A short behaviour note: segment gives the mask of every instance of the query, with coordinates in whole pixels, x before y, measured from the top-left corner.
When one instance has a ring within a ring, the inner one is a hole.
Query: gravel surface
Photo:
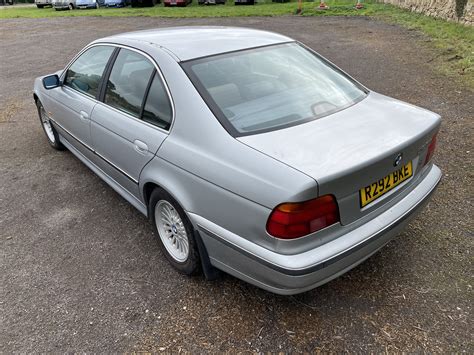
[[[432,66],[436,53],[428,40],[418,33],[365,18],[298,18],[294,17],[166,20],[155,18],[83,18],[1,20],[0,25],[0,229],[0,353],[20,352],[189,351],[315,351],[319,350],[379,352],[383,351],[474,352],[471,312],[472,303],[473,199],[473,149],[474,93],[433,71]],[[187,278],[174,271],[161,254],[151,227],[146,219],[68,152],[56,152],[48,146],[37,117],[31,92],[34,77],[60,69],[82,47],[98,37],[130,30],[189,24],[212,24],[245,26],[277,31],[301,40],[327,57],[373,90],[425,107],[441,114],[444,118],[435,162],[443,169],[444,178],[432,201],[398,238],[357,268],[330,283],[304,294],[292,297],[275,296],[226,275],[211,283],[201,277]]]

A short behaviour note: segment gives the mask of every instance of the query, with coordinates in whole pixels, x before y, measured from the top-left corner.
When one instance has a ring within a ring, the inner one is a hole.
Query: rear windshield
[[[367,95],[364,89],[329,63],[296,43],[288,43],[224,54],[185,62],[182,66],[211,109],[223,125],[232,135],[239,136],[274,130],[298,124],[325,116],[350,106],[359,101]]]

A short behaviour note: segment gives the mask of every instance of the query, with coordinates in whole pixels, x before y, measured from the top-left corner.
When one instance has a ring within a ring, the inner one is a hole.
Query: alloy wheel
[[[41,120],[43,126],[46,134],[49,140],[53,143],[55,143],[55,137],[51,123],[48,117],[44,108],[41,104],[39,108]]]
[[[184,262],[188,259],[189,253],[189,239],[183,222],[177,210],[166,200],[159,200],[155,207],[155,222],[161,241],[172,258],[178,262]]]

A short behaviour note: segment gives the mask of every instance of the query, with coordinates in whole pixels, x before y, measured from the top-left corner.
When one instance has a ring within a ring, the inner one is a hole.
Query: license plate
[[[359,190],[360,198],[360,208],[364,207],[370,203],[374,201],[400,184],[404,181],[411,177],[413,173],[412,168],[412,164],[410,161],[409,163],[388,175],[381,179]]]

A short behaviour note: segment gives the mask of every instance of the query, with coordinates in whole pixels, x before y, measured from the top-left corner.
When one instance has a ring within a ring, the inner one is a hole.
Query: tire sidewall
[[[188,275],[192,275],[197,274],[200,270],[200,260],[196,242],[194,237],[192,225],[183,209],[171,195],[164,190],[157,187],[151,194],[149,204],[149,215],[160,246],[160,249],[172,266],[182,273]],[[157,203],[162,200],[164,200],[170,203],[178,213],[185,227],[189,245],[189,255],[185,262],[177,262],[168,252],[161,239],[157,226],[155,218],[155,210]]]

